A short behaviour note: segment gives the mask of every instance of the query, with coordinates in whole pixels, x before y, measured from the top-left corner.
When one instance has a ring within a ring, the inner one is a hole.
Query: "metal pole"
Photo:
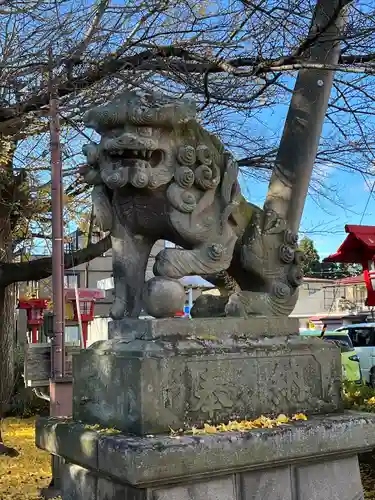
[[[64,256],[63,233],[63,192],[62,163],[60,145],[60,127],[58,111],[58,99],[56,93],[53,76],[53,69],[52,48],[49,49],[49,83],[50,105],[50,124],[51,174],[52,222],[52,276],[53,298],[54,320],[54,335],[52,339],[52,379],[56,380],[64,377],[65,373],[64,322]]]
[[[65,383],[65,356],[64,333],[65,304],[64,297],[64,256],[63,233],[63,197],[62,164],[60,145],[60,127],[58,111],[58,96],[56,92],[53,75],[53,57],[52,48],[49,48],[49,79],[48,84],[50,101],[49,105],[50,119],[51,178],[52,228],[52,271],[53,305],[54,312],[53,321],[53,331],[51,351],[50,409],[51,416],[71,416],[72,410],[72,396],[71,383]],[[52,470],[53,476],[49,487],[45,490],[44,495],[49,498],[60,496],[62,459],[52,455]]]

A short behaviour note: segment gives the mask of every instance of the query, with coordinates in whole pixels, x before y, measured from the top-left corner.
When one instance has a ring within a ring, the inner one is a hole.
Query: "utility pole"
[[[65,348],[64,341],[65,311],[64,288],[64,255],[63,222],[63,197],[62,164],[60,141],[60,127],[58,109],[58,96],[54,79],[53,68],[53,52],[51,47],[48,54],[49,62],[48,84],[49,98],[51,168],[51,193],[52,215],[52,272],[53,304],[53,333],[51,345],[50,407],[50,416],[72,416],[72,382],[65,379]],[[51,498],[60,496],[61,461],[60,457],[52,456],[52,479],[50,485],[41,491],[42,498]]]
[[[50,137],[51,159],[51,187],[52,209],[52,278],[54,319],[53,330],[51,360],[50,409],[51,416],[70,416],[72,411],[72,396],[71,381],[65,381],[65,348],[64,341],[65,311],[64,288],[64,261],[63,216],[63,190],[62,163],[60,143],[60,127],[58,109],[58,97],[53,72],[53,59],[52,48],[49,48],[49,88],[50,104],[49,108],[50,114]]]

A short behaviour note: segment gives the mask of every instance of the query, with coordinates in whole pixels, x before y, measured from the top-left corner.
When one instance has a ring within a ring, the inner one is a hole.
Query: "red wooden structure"
[[[18,308],[26,310],[27,316],[27,322],[28,326],[31,330],[31,343],[38,343],[38,331],[44,321],[44,312],[48,307],[48,299],[43,299],[33,298],[29,299],[21,298],[18,302]]]
[[[73,312],[73,316],[72,320],[78,323],[82,322],[82,328],[83,346],[80,347],[86,348],[87,341],[88,323],[94,319],[94,308],[96,300],[105,298],[105,291],[98,289],[83,289],[85,288],[75,289],[69,288],[64,290],[66,303],[72,305]]]
[[[335,254],[330,255],[323,262],[356,263],[363,265],[363,273],[368,295],[366,302],[366,306],[375,306],[375,226],[346,225],[345,230],[348,235]]]
[[[105,298],[105,291],[98,289],[76,289],[68,288],[64,290],[66,309],[66,320],[82,325],[83,348],[86,348],[87,341],[88,323],[94,319],[94,309],[96,300]],[[30,340],[30,343],[34,344],[38,343],[39,339],[38,331],[44,322],[44,311],[50,308],[50,299],[26,298],[20,298],[18,304],[18,308],[26,310],[27,316],[27,323],[32,332]]]

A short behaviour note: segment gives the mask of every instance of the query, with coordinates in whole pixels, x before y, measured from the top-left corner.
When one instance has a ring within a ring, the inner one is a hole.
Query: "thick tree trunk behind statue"
[[[13,356],[14,344],[13,340],[14,336],[14,301],[13,284],[12,286],[0,290],[0,375],[0,399],[1,403],[0,408],[0,415],[2,415],[9,401],[9,395],[13,388],[14,381],[13,377],[14,369]]]
[[[301,219],[325,118],[333,83],[334,73],[331,69],[301,69],[298,74],[275,163],[275,167],[270,182],[264,209],[271,209],[287,221],[290,229],[298,233]],[[351,0],[318,0],[308,39],[311,43],[311,47],[307,48],[304,55],[310,62],[328,66],[337,64],[340,56],[340,43],[342,32],[346,23],[348,10]]]
[[[14,388],[14,342],[15,320],[14,313],[15,303],[14,284],[4,289],[0,289],[0,419],[2,419],[8,404]],[[4,453],[13,454],[11,450],[3,445],[3,439],[0,426],[0,455]]]
[[[15,286],[11,285],[4,288],[0,288],[0,421],[2,420],[14,388],[14,345],[15,323]],[[11,232],[9,222],[5,220],[0,221],[0,256],[3,263],[11,260],[12,253],[11,248]],[[0,426],[0,454],[14,455],[18,453],[3,444],[3,439]]]

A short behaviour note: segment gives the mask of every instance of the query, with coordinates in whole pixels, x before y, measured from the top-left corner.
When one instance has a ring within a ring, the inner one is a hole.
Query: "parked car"
[[[358,324],[346,325],[335,330],[335,332],[345,333],[349,336],[356,352],[359,357],[360,361],[362,374],[364,381],[373,387],[375,387],[375,323],[362,323]]]
[[[361,369],[360,358],[354,348],[351,340],[349,336],[346,332],[336,331],[325,331],[322,338],[325,341],[334,343],[339,347],[341,352],[342,372],[343,380],[349,381],[358,384],[362,384],[362,373]],[[299,335],[320,337],[322,333],[318,330],[302,330]]]

